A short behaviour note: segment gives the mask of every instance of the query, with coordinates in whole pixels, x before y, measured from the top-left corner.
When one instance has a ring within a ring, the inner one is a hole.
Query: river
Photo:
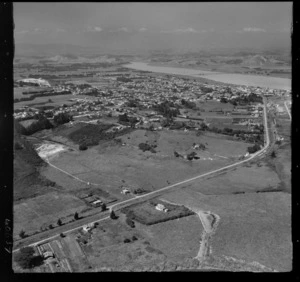
[[[291,90],[291,79],[285,78],[281,78],[266,76],[248,75],[244,74],[224,73],[210,71],[190,69],[186,68],[180,68],[161,66],[155,66],[142,62],[133,62],[123,66],[125,67],[138,70],[169,74],[180,75],[186,75],[194,77],[199,77],[206,78],[210,80],[237,85],[253,86],[257,86],[265,88],[287,90]]]

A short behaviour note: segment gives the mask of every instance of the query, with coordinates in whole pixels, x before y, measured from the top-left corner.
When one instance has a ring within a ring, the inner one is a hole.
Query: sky
[[[60,43],[84,46],[96,46],[103,49],[114,49],[118,50],[137,49],[157,50],[161,49],[198,50],[210,48],[290,48],[290,41],[292,22],[292,2],[210,2],[173,2],[134,2],[74,3],[14,3],[15,43],[56,44]]]

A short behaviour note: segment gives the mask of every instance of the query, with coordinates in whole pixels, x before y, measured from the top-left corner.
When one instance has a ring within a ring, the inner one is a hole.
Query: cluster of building
[[[102,84],[95,86],[86,83],[78,84],[69,82],[61,85],[55,86],[55,91],[70,91],[74,96],[74,98],[70,98],[68,102],[52,109],[48,109],[44,111],[47,117],[51,118],[60,113],[68,113],[72,115],[75,120],[86,120],[86,122],[96,123],[98,119],[104,116],[109,117],[117,117],[121,114],[127,114],[138,119],[137,127],[147,128],[147,126],[155,125],[154,129],[158,130],[162,129],[161,122],[163,118],[161,114],[152,110],[155,106],[165,101],[172,101],[174,105],[180,105],[183,98],[190,102],[199,103],[203,103],[203,101],[212,100],[219,102],[223,99],[230,100],[255,94],[262,95],[289,95],[289,91],[280,90],[264,89],[260,87],[242,86],[234,86],[207,84],[191,79],[180,77],[167,75],[161,76],[133,71],[128,72],[103,74],[100,78]],[[255,103],[242,106],[237,105],[233,110],[227,110],[221,107],[218,112],[238,118],[245,116],[250,116],[254,118],[262,116],[263,107]],[[15,111],[14,115],[16,119],[27,119],[33,116],[39,112],[39,108],[30,108],[26,106]],[[75,97],[78,95],[86,95],[85,99]],[[181,114],[180,117],[189,118]],[[197,119],[203,121],[202,117]],[[217,108],[213,111],[217,112]]]

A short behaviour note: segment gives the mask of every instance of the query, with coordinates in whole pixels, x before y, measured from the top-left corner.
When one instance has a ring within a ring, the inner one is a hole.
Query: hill
[[[31,143],[28,142],[21,134],[22,130],[22,126],[17,122],[15,122],[14,127],[14,175],[13,179],[14,189],[14,202],[22,199],[29,198],[51,191],[48,186],[54,187],[55,183],[45,179],[39,175],[39,168],[47,164],[40,158],[34,149]]]

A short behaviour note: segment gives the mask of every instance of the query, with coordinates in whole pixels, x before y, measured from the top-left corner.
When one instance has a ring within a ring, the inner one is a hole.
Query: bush
[[[57,225],[61,226],[62,224],[62,223],[61,219],[58,219],[57,224]]]
[[[130,243],[132,241],[130,239],[126,238],[125,238],[123,242],[126,243]]]
[[[24,230],[21,230],[19,233],[20,238],[26,238],[28,235],[27,236]]]
[[[79,146],[79,150],[86,150],[89,148],[84,144],[80,144]]]
[[[74,217],[75,220],[78,220],[79,218],[79,216],[77,212],[75,212]]]
[[[135,226],[134,221],[131,219],[127,217],[126,220],[127,225],[128,225],[132,228],[136,227]]]
[[[250,154],[252,154],[260,150],[260,146],[257,144],[253,145],[255,146],[249,147],[247,149]]]
[[[67,123],[72,120],[72,117],[69,115],[65,113],[59,113],[58,115],[54,116],[54,121],[57,125],[61,125],[62,124]]]
[[[113,220],[118,218],[113,210],[112,210],[110,214],[110,218],[113,219]]]

